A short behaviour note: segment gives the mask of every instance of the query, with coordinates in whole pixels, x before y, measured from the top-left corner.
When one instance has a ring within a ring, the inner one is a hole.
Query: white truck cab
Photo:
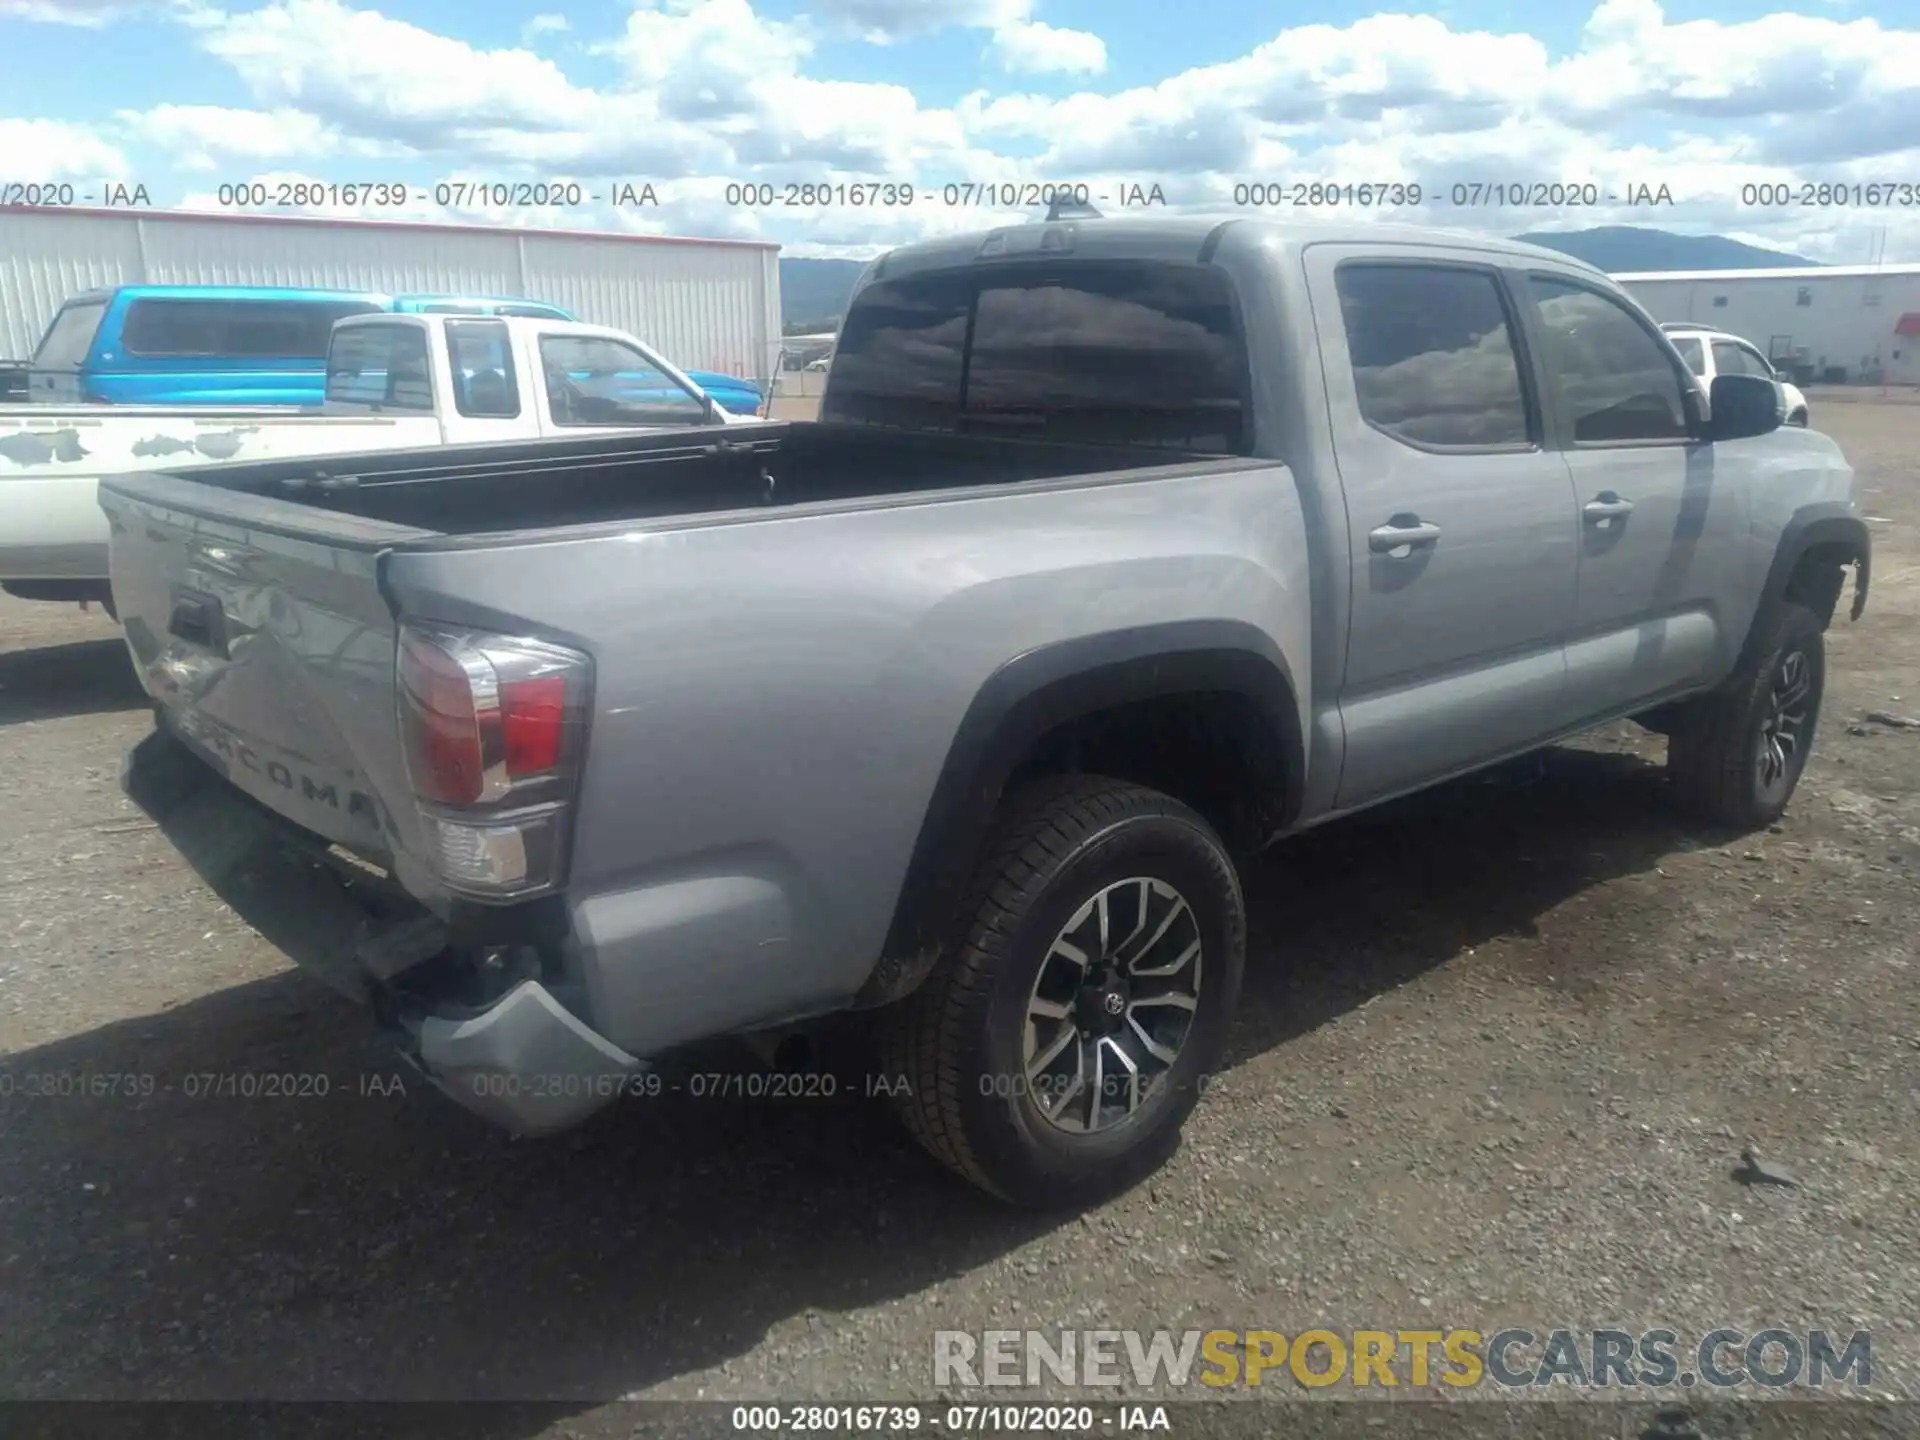
[[[440,443],[473,443],[627,429],[671,428],[705,424],[755,423],[754,417],[732,415],[713,401],[690,378],[635,338],[615,329],[540,317],[376,314],[337,321],[330,340],[324,410],[325,414],[429,419]]]
[[[330,340],[325,403],[319,407],[151,407],[56,403],[0,406],[0,589],[27,599],[110,602],[107,525],[96,496],[99,477],[177,466],[638,430],[764,423],[757,417],[730,414],[651,347],[616,329],[545,317],[375,313],[336,321]]]
[[[1682,356],[1692,373],[1710,388],[1719,374],[1744,374],[1772,380],[1780,387],[1785,424],[1806,428],[1809,422],[1809,405],[1803,392],[1795,385],[1750,342],[1734,334],[1691,322],[1670,322],[1660,327]]]

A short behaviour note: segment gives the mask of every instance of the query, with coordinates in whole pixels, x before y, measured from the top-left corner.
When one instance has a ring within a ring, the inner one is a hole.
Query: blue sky
[[[980,227],[1003,213],[943,205],[946,183],[1084,181],[1097,189],[1158,185],[1172,207],[1231,210],[1254,181],[1422,184],[1419,207],[1347,204],[1348,213],[1511,231],[1621,222],[1725,233],[1831,260],[1920,258],[1920,0],[1800,0],[1798,9],[1725,0],[1609,0],[1566,7],[1450,2],[1425,11],[1216,0],[1203,8],[1151,0],[642,0],[473,5],[446,0],[274,0],[0,0],[0,182],[142,183],[157,206],[219,209],[235,184],[259,182],[274,209],[284,184],[390,181],[377,206],[332,190],[296,192],[314,212],[775,238],[797,253],[857,255],[934,230]],[[915,203],[742,204],[741,184],[904,184]],[[1587,186],[1599,204],[1454,206],[1455,186],[1567,181]],[[578,205],[486,204],[441,182],[559,181],[580,187]],[[612,180],[652,184],[655,204],[619,209],[606,203]],[[1623,203],[1642,184],[1675,202],[1651,207]],[[1797,203],[1806,184],[1829,186],[1816,203]]]

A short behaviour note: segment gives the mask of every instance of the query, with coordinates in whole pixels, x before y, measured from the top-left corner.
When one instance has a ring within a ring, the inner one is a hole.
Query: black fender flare
[[[1834,545],[1846,549],[1857,557],[1850,619],[1857,620],[1864,611],[1870,582],[1871,550],[1870,530],[1853,505],[1838,501],[1806,505],[1795,511],[1782,529],[1760,597],[1758,613],[1763,615],[1782,602],[1801,559],[1814,546]]]
[[[1294,679],[1286,660],[1269,634],[1246,622],[1207,619],[1120,629],[1040,646],[1006,661],[982,683],[955,731],[920,827],[881,956],[857,1003],[872,1005],[906,994],[924,977],[948,936],[1005,788],[1040,739],[1063,724],[1127,703],[1185,694],[1228,692],[1249,699],[1279,737],[1283,785],[1271,815],[1273,831],[1285,828],[1296,817],[1304,787],[1305,754]]]

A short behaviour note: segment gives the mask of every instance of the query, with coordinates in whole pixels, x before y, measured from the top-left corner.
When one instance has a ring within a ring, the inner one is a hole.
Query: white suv
[[[1803,428],[1808,425],[1808,403],[1803,393],[1791,383],[1749,342],[1737,336],[1708,327],[1690,324],[1670,323],[1661,326],[1693,373],[1702,379],[1709,388],[1717,374],[1749,374],[1773,380],[1780,385],[1785,405],[1785,423]]]

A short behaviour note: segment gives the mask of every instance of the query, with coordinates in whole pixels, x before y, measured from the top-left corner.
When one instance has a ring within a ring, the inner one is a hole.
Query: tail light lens
[[[479,898],[514,899],[554,888],[563,882],[565,825],[578,781],[592,666],[585,654],[547,642],[468,631],[403,624],[397,642],[397,696],[403,752],[433,857],[447,886]]]

